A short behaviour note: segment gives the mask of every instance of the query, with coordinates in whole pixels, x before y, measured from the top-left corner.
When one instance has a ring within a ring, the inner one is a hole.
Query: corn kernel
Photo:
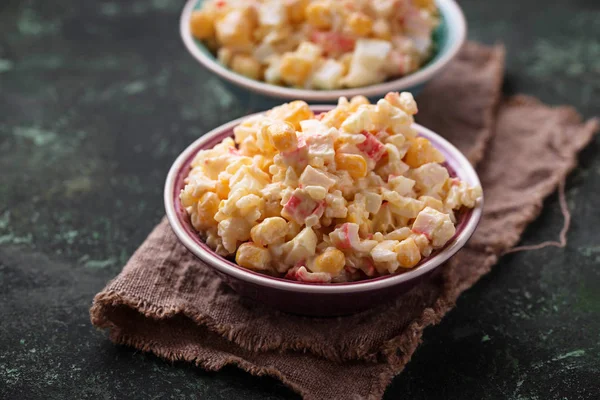
[[[216,22],[215,27],[216,36],[221,45],[241,49],[247,48],[252,45],[252,39],[253,31],[256,25],[255,15],[252,14],[252,10],[248,7],[243,9],[235,9],[227,13],[225,17]]]
[[[348,26],[352,32],[356,35],[361,36],[368,36],[371,32],[373,24],[373,20],[368,16],[363,13],[359,12],[353,12],[348,18],[347,22]]]
[[[330,127],[334,127],[338,129],[340,128],[342,124],[349,115],[349,112],[343,110],[336,108],[327,112],[321,120],[322,123]]]
[[[409,139],[410,143],[410,146],[404,158],[404,162],[413,168],[417,168],[425,164],[434,162],[436,163],[440,163],[444,161],[443,155],[436,149],[433,146],[426,138],[421,137],[417,137],[413,139]]]
[[[309,60],[298,57],[290,53],[285,53],[281,60],[280,67],[280,77],[286,84],[294,86],[302,86],[308,78],[313,68],[313,63]]]
[[[230,191],[229,184],[229,180],[227,179],[219,179],[219,180],[216,184],[216,193],[220,199],[227,199]]]
[[[255,80],[260,80],[262,76],[262,69],[261,65],[257,60],[250,56],[241,54],[233,57],[231,64],[231,69],[236,72],[240,74]]]
[[[360,155],[354,154],[336,153],[335,158],[336,165],[338,169],[343,169],[347,171],[353,179],[357,179],[365,177],[367,174],[367,164],[365,159]]]
[[[265,246],[284,241],[286,235],[288,231],[288,226],[286,220],[280,217],[270,217],[272,218],[267,218],[260,223],[254,226],[251,230],[251,235],[252,241],[262,246]]]
[[[251,242],[247,242],[239,246],[236,255],[236,262],[239,266],[253,270],[268,270],[271,260],[271,256],[268,250]]]
[[[350,101],[350,112],[354,112],[358,109],[360,105],[369,105],[370,101],[364,96],[360,95],[356,96],[354,96]]]
[[[435,11],[436,7],[434,0],[413,0],[413,4],[418,8],[419,8],[430,11]]]
[[[363,216],[359,213],[355,212],[348,212],[345,222],[357,224],[361,224],[364,220]]]
[[[289,21],[293,23],[300,23],[306,20],[306,9],[310,0],[291,0],[287,2],[287,12]]]
[[[252,33],[254,41],[258,43],[263,41],[268,34],[273,31],[273,27],[263,25],[259,25]]]
[[[288,122],[277,121],[267,127],[267,131],[271,143],[278,151],[285,152],[292,151],[297,148],[298,142],[296,132],[292,124]]]
[[[203,42],[207,48],[211,53],[217,53],[220,46],[216,38],[217,37],[212,36],[212,37],[205,39],[203,39]]]
[[[408,238],[401,241],[394,249],[398,256],[397,257],[399,263],[401,267],[407,268],[411,268],[417,265],[421,259],[421,256],[419,248],[413,238]]]
[[[218,223],[214,218],[215,214],[218,212],[220,200],[216,194],[212,192],[207,192],[199,199],[197,207],[198,219],[198,223],[202,229],[207,229],[211,227],[216,227]]]
[[[301,130],[300,122],[314,117],[313,113],[306,102],[300,100],[296,100],[276,107],[267,114],[268,117],[285,121],[291,124],[295,130]]]
[[[327,29],[331,27],[332,21],[332,16],[331,11],[326,3],[320,2],[312,2],[306,9],[306,18],[308,23],[313,26],[320,29]]]
[[[193,12],[191,16],[190,23],[190,29],[192,34],[195,38],[200,40],[209,38],[213,36],[215,32],[214,21],[211,17],[207,12],[198,10]]]
[[[310,266],[311,272],[325,272],[330,274],[334,276],[338,274],[345,266],[345,256],[343,252],[335,248],[328,248],[322,253],[317,256],[314,261]]]

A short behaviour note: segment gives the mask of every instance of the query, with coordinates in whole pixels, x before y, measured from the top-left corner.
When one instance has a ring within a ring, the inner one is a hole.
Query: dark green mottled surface
[[[178,15],[183,3],[175,0],[132,1],[46,1],[4,0],[0,1],[0,398],[13,399],[121,398],[290,399],[297,396],[272,379],[251,377],[233,368],[211,374],[187,365],[171,365],[154,357],[110,344],[104,334],[90,327],[88,312],[92,297],[114,275],[163,214],[161,191],[167,169],[178,152],[200,134],[250,110],[248,97],[237,98],[195,63],[183,48],[178,36]],[[581,155],[581,165],[568,180],[567,198],[574,217],[567,249],[552,248],[505,257],[490,274],[460,298],[456,308],[437,326],[426,330],[423,344],[387,392],[386,399],[404,398],[497,399],[593,399],[600,393],[600,214],[598,210],[600,189],[599,139]],[[600,3],[596,0],[541,2],[533,0],[483,1],[462,1],[470,24],[470,37],[488,43],[505,42],[508,50],[507,92],[530,92],[550,104],[573,103],[587,118],[600,113]],[[562,223],[556,197],[552,196],[540,218],[526,231],[525,244],[556,237]]]

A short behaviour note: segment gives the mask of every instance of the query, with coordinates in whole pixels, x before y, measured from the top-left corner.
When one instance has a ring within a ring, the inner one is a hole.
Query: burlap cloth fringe
[[[418,96],[418,122],[450,139],[477,167],[487,198],[482,222],[468,245],[427,281],[390,303],[369,311],[346,317],[319,319],[284,314],[239,296],[189,253],[178,241],[165,219],[158,225],[132,257],[122,271],[95,299],[90,313],[94,326],[109,329],[111,340],[153,353],[168,360],[191,361],[208,370],[217,370],[231,363],[255,375],[269,375],[279,379],[307,399],[381,398],[388,384],[404,368],[420,342],[424,328],[439,321],[453,306],[460,293],[469,288],[497,262],[499,256],[517,243],[524,229],[541,211],[543,199],[551,194],[576,164],[577,153],[591,140],[598,126],[596,119],[583,123],[575,110],[569,107],[549,107],[530,97],[520,96],[502,99],[501,92],[505,49],[468,43],[450,67]]]

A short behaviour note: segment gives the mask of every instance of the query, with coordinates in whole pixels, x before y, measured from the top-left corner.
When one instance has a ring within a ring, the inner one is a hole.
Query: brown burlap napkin
[[[380,398],[392,378],[401,371],[417,347],[425,327],[438,322],[452,307],[460,293],[471,286],[488,271],[502,253],[516,244],[524,228],[541,211],[543,198],[550,194],[576,164],[576,155],[591,139],[598,125],[596,121],[582,122],[578,114],[569,107],[550,108],[531,98],[521,96],[500,100],[504,55],[502,47],[491,48],[469,43],[444,74],[432,82],[418,98],[420,123],[443,135],[460,148],[478,167],[486,198],[485,212],[479,227],[469,244],[428,280],[389,304],[352,316],[318,319],[284,314],[239,296],[189,253],[178,241],[165,219],[158,225],[129,261],[123,270],[94,300],[90,315],[95,326],[109,329],[111,340],[157,354],[165,359],[193,361],[207,370],[217,370],[232,363],[253,374],[275,376],[308,399]]]

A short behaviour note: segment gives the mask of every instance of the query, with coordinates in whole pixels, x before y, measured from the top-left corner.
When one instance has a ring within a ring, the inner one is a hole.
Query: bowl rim
[[[419,266],[407,272],[354,282],[335,284],[324,284],[289,281],[275,278],[228,264],[215,253],[200,247],[187,232],[177,215],[174,192],[177,180],[180,175],[188,172],[182,170],[183,165],[200,150],[203,145],[226,132],[231,130],[248,117],[263,113],[260,112],[241,117],[211,130],[189,145],[176,159],[168,172],[163,193],[166,216],[175,234],[184,246],[205,263],[219,271],[234,278],[258,285],[291,292],[331,294],[352,293],[377,290],[407,282],[425,274],[440,266],[462,248],[473,234],[478,224],[482,214],[484,201],[483,197],[474,208],[470,210],[470,214],[461,229],[450,242],[436,254],[429,257]],[[451,156],[449,157],[456,162],[449,165],[455,169],[460,169],[460,177],[473,185],[481,185],[479,178],[475,170],[468,160],[458,149],[445,139],[427,128],[415,123],[413,127],[421,134],[434,139],[438,147]],[[323,112],[335,107],[331,105],[314,105],[310,108],[316,112]]]
[[[196,44],[189,28],[189,20],[198,0],[188,0],[183,9],[180,19],[180,33],[185,46],[192,56],[202,65],[225,80],[252,91],[266,96],[290,99],[302,99],[306,101],[326,101],[337,100],[340,96],[351,97],[358,95],[363,95],[367,97],[374,97],[392,91],[406,90],[422,84],[436,75],[456,56],[466,39],[467,25],[466,19],[462,10],[455,0],[435,0],[441,12],[448,21],[448,29],[456,39],[451,43],[449,49],[439,57],[436,61],[413,73],[391,81],[356,88],[332,90],[317,90],[299,89],[275,85],[245,77],[230,70],[202,52]]]

